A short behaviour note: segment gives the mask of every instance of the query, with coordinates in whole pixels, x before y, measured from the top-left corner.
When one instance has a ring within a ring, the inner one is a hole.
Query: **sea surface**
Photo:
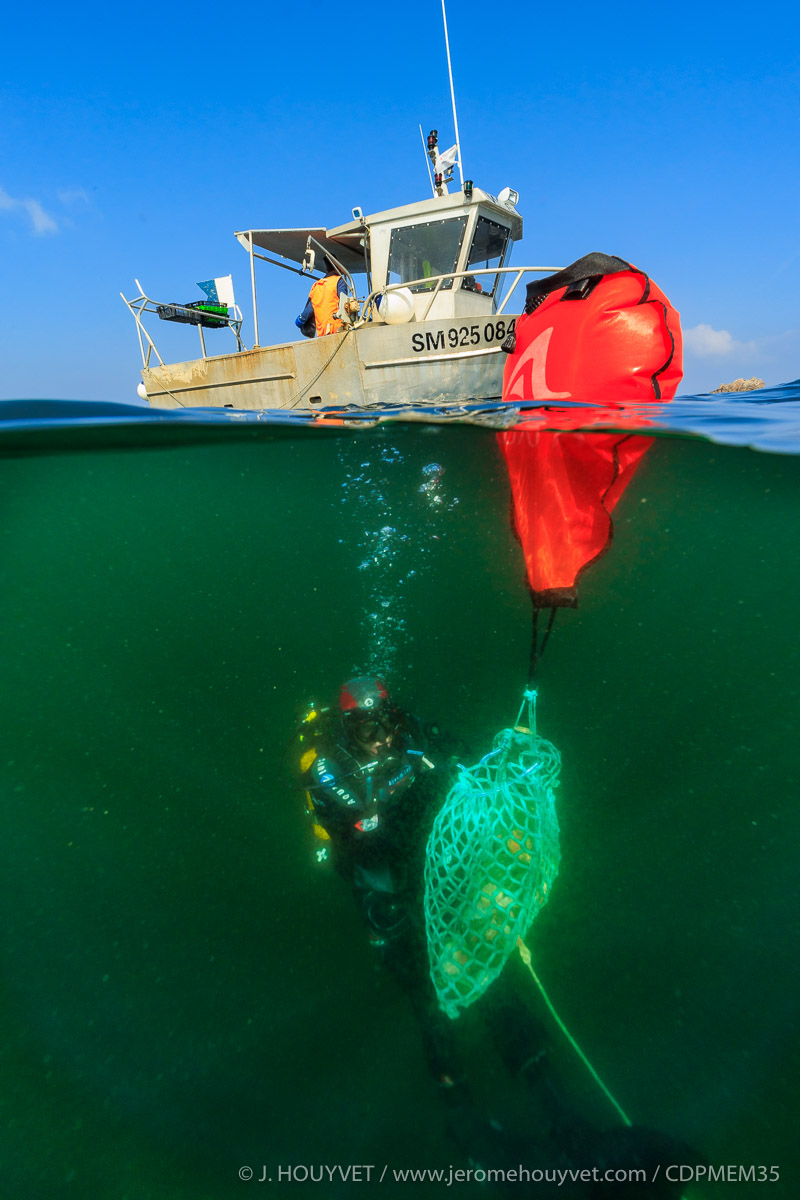
[[[446,1110],[424,1067],[417,1026],[405,996],[379,965],[344,883],[316,859],[290,745],[305,705],[332,703],[343,679],[380,671],[399,701],[484,751],[517,714],[527,675],[532,607],[509,515],[510,488],[494,429],[460,423],[262,421],[242,414],[51,401],[0,404],[0,641],[2,645],[2,993],[0,997],[0,1194],[4,1200],[233,1200],[250,1196],[536,1196],[526,1185],[393,1183],[394,1169],[468,1167],[446,1127]],[[686,1142],[712,1165],[778,1166],[779,1181],[686,1186],[691,1197],[790,1198],[800,1194],[798,1134],[798,795],[800,384],[747,396],[679,399],[648,417],[653,443],[615,509],[613,544],[580,576],[578,609],[560,611],[538,673],[538,729],[562,751],[560,875],[528,938],[537,970],[567,1028],[632,1119]],[[479,1102],[499,1123],[524,1130],[536,1117],[466,1014]],[[555,1029],[556,1058],[570,1102],[601,1126],[616,1116]],[[642,413],[541,413],[541,428],[642,429]],[[372,1164],[372,1182],[291,1183],[281,1169]],[[529,1007],[549,1021],[532,982]]]

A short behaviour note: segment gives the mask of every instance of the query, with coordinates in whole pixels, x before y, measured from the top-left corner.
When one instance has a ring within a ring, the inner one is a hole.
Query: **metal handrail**
[[[434,287],[420,321],[425,321],[445,282],[483,275],[515,275],[514,279],[508,292],[494,315],[502,315],[523,276],[527,274],[549,274],[564,269],[556,266],[509,266],[505,267],[469,269],[385,285],[372,291],[361,304],[358,316],[350,327],[357,328],[369,321],[377,300],[391,292],[423,284]],[[122,299],[134,317],[136,323],[143,365],[147,369],[153,352],[161,366],[165,365],[151,336],[143,324],[142,317],[144,313],[157,313],[159,303],[145,294],[140,282],[135,279],[140,295],[130,300],[120,293]],[[243,319],[239,305],[233,304],[235,316],[227,319],[220,317],[235,334],[238,352],[244,349],[241,334]],[[207,357],[202,325],[198,326],[203,358]],[[186,309],[185,305],[170,304],[176,309]]]
[[[425,310],[420,319],[424,322],[445,281],[483,275],[498,275],[515,274],[516,277],[495,315],[499,316],[504,312],[519,282],[526,273],[546,274],[556,272],[564,268],[553,266],[509,266],[505,267],[470,269],[390,284],[373,290],[362,304],[356,325],[367,321],[377,299],[391,292],[423,284],[435,286]]]
[[[169,307],[186,312],[197,312],[184,305],[172,303],[168,305],[160,304],[145,294],[139,280],[134,281],[139,290],[139,295],[129,301],[121,291],[120,296],[135,319],[144,369],[149,368],[151,353],[155,353],[160,365],[165,365],[151,336],[142,322],[142,316],[145,312],[156,314],[159,307]],[[219,321],[225,323],[232,331],[236,339],[238,352],[244,349],[241,337],[241,329],[243,322],[243,317],[239,307],[235,302],[232,306],[236,315],[232,318],[218,317]],[[198,323],[197,328],[199,333],[203,358],[207,358],[203,327]],[[145,339],[148,345],[146,353],[144,346]]]

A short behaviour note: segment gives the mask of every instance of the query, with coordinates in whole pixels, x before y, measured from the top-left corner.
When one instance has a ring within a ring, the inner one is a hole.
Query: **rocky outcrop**
[[[764,381],[756,377],[752,377],[747,379],[740,378],[728,383],[721,385],[714,390],[711,394],[720,393],[745,392],[759,389],[765,386]]]

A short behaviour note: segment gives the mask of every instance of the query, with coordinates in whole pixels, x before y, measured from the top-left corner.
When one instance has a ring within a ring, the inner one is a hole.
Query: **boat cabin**
[[[406,284],[413,297],[414,312],[408,315],[417,321],[492,315],[498,309],[502,276],[491,271],[507,265],[513,243],[522,238],[522,219],[516,209],[517,194],[506,188],[497,198],[467,183],[464,190],[366,216],[354,208],[352,221],[332,229],[247,230],[234,235],[250,255],[256,337],[258,343],[255,258],[281,266],[311,278],[321,277],[308,250],[329,254],[350,276],[366,276],[366,289],[354,285],[359,298],[376,297],[388,287]],[[374,318],[380,320],[380,309],[374,309]]]

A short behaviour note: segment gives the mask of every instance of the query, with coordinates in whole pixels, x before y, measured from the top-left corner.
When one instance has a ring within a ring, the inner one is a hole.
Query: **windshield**
[[[393,229],[391,236],[387,283],[393,284],[445,274],[456,269],[467,218],[463,216]],[[411,291],[418,292],[434,288],[435,284],[420,283],[412,287]],[[442,282],[442,288],[452,288],[452,280]]]
[[[467,269],[471,267],[478,269],[502,266],[510,232],[508,228],[483,216],[479,216],[474,239],[468,256]],[[463,287],[468,290],[479,291],[493,296],[497,283],[498,275],[482,275],[476,277],[466,276],[463,281]]]

